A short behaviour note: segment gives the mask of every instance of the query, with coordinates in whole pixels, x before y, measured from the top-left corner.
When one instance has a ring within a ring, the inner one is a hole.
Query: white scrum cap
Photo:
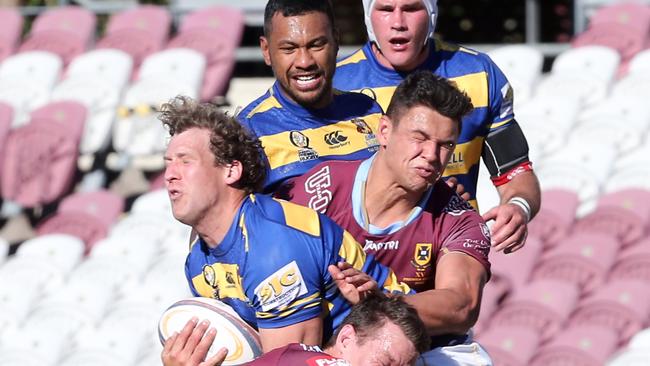
[[[438,13],[437,0],[422,0],[429,14],[430,18],[428,32],[424,45],[426,45],[427,40],[433,38],[435,29],[437,13]],[[371,12],[375,4],[376,0],[363,0],[364,14],[365,22],[367,30],[369,40],[374,43],[379,47],[372,25],[371,18]]]

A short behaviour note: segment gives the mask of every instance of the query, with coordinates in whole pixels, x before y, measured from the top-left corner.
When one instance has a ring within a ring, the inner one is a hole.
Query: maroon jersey
[[[259,358],[243,365],[254,366],[284,366],[288,365],[297,366],[350,366],[345,360],[335,358],[325,353],[318,347],[294,343],[271,351],[265,354]]]
[[[490,243],[489,231],[482,218],[473,208],[442,181],[438,181],[425,195],[419,205],[413,211],[408,221],[395,223],[386,228],[377,228],[364,222],[365,218],[364,200],[365,182],[373,158],[363,161],[330,161],[319,164],[304,175],[288,181],[278,193],[279,197],[310,207],[315,210],[326,214],[354,236],[364,247],[364,251],[374,255],[383,264],[393,269],[399,279],[418,291],[433,289],[437,261],[447,252],[462,252],[474,258],[484,266],[489,275],[490,265],[488,258]]]

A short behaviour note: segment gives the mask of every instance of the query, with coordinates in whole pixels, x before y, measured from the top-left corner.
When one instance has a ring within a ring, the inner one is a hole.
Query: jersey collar
[[[420,201],[417,206],[413,208],[408,218],[404,221],[398,221],[391,224],[384,228],[377,227],[367,222],[367,217],[365,207],[365,201],[366,197],[365,192],[366,183],[370,169],[376,154],[361,163],[358,168],[354,180],[351,199],[353,216],[358,225],[372,235],[385,235],[392,234],[404,227],[408,225],[419,217],[424,209],[433,191],[433,185],[427,190]]]

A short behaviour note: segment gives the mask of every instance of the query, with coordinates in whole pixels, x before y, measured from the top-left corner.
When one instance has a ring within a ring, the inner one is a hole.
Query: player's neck
[[[422,196],[421,193],[410,192],[399,184],[392,178],[392,174],[386,165],[382,164],[382,159],[378,155],[370,168],[365,187],[365,198],[363,203],[366,214],[368,223],[378,227],[386,227],[398,221],[405,221],[411,215],[413,208],[417,206]]]
[[[228,232],[243,201],[247,196],[243,191],[234,189],[226,194],[204,214],[202,219],[194,227],[205,243],[211,248],[217,247],[223,240],[227,232]]]

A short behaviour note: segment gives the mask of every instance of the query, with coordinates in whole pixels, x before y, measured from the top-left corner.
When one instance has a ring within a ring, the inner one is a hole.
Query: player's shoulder
[[[448,61],[451,62],[457,62],[461,63],[467,67],[485,69],[491,69],[497,66],[486,53],[458,44],[442,40],[436,38],[434,44],[435,52],[444,53],[449,56]]]
[[[442,180],[438,180],[435,185],[431,196],[429,200],[429,204],[433,204],[434,209],[444,215],[459,216],[466,214],[479,216],[477,211],[472,207],[470,203],[461,197],[450,187]]]
[[[345,115],[341,117],[343,118],[351,119],[355,117],[361,117],[373,114],[383,114],[383,110],[376,100],[365,94],[359,92],[338,90],[340,89],[334,89],[334,107],[341,113]]]
[[[342,57],[336,61],[337,73],[339,69],[349,69],[351,70],[363,65],[365,61],[369,60],[364,50],[365,46],[357,50],[351,54],[343,57]]]
[[[297,236],[302,237],[309,241],[314,238],[320,238],[322,234],[323,225],[326,218],[312,209],[284,200],[265,195],[254,195],[254,204],[259,213],[251,224],[256,226],[256,232],[266,237],[270,235],[281,236],[289,235],[293,237]],[[266,230],[260,229],[266,226]]]
[[[255,120],[261,116],[266,112],[275,108],[281,108],[281,105],[277,98],[276,98],[273,93],[271,88],[267,92],[250,103],[245,107],[237,114],[237,118],[242,124],[247,125],[252,124]]]

